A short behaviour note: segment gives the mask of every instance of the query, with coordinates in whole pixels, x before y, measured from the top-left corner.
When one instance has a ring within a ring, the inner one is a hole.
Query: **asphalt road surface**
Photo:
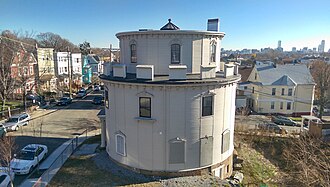
[[[35,112],[31,114],[31,119],[28,125],[20,128],[17,132],[8,132],[8,136],[15,136],[15,141],[17,146],[17,150],[19,150],[28,144],[37,143],[46,145],[50,151],[48,155],[63,143],[79,134],[83,133],[86,129],[93,130],[88,135],[98,132],[100,128],[99,120],[97,114],[102,106],[92,104],[93,98],[98,95],[102,95],[101,91],[98,92],[93,92],[82,99],[74,99],[71,105],[65,106],[54,106],[49,109]],[[26,179],[29,175],[15,176],[14,186],[17,186]]]

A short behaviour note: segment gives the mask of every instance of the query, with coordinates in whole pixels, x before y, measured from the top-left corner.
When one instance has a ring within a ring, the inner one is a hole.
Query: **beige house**
[[[40,85],[40,89],[43,91],[50,92],[56,92],[56,87],[57,89],[56,83],[55,68],[54,57],[54,53],[53,55],[54,49],[52,48],[39,48],[37,49],[38,69],[38,81]]]
[[[244,91],[245,95],[248,95],[248,106],[257,113],[266,114],[280,114],[294,116],[307,115],[311,114],[314,97],[314,92],[315,84],[309,70],[305,64],[295,64],[277,65],[269,61],[267,62],[257,62],[246,82],[241,84],[245,86],[240,86],[240,89]]]
[[[224,178],[229,177],[232,172],[234,144],[235,96],[237,83],[240,79],[236,65],[224,65],[220,68],[220,43],[225,34],[218,31],[218,20],[211,20],[213,30],[203,31],[181,30],[169,20],[167,24],[159,30],[143,30],[119,33],[116,35],[120,42],[120,63],[105,63],[104,72],[100,77],[104,83],[105,89],[105,119],[102,128],[102,143],[110,157],[120,165],[145,174],[175,176],[202,174],[211,172],[215,175]]]

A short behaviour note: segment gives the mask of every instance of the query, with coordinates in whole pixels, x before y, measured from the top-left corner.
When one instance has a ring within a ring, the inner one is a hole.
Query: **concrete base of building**
[[[118,162],[109,156],[110,159],[118,165],[122,167],[141,174],[153,176],[170,177],[181,177],[188,176],[205,175],[209,174],[217,176],[223,179],[230,177],[232,173],[233,169],[233,155],[227,158],[227,159],[220,163],[214,164],[214,165],[202,168],[198,168],[187,171],[155,171],[136,168],[131,167]]]

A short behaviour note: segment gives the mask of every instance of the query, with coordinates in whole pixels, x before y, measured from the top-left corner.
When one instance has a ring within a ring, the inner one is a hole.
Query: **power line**
[[[14,39],[3,36],[0,36],[0,39],[4,38],[5,39],[15,42],[27,45],[34,47],[37,47],[34,45],[23,42],[19,40]]]
[[[287,98],[280,96],[275,95],[271,95],[271,94],[260,91],[254,90],[249,88],[245,89],[239,89],[238,87],[238,90],[245,91],[249,90],[248,91],[249,93],[253,93],[256,92],[261,94],[262,95],[270,97],[279,99],[283,100],[290,101],[298,103],[306,104],[310,104],[310,103],[297,100],[291,100]],[[295,99],[298,99],[303,100],[302,98],[295,97]]]

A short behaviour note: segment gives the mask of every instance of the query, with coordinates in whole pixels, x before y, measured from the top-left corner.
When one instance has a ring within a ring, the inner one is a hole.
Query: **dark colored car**
[[[100,96],[96,96],[95,98],[94,96],[92,103],[94,104],[98,104],[98,105],[103,103],[103,98]]]
[[[67,105],[71,103],[72,103],[72,99],[68,97],[62,97],[57,103],[56,105],[60,106],[63,105]]]
[[[259,124],[258,127],[258,129],[265,131],[272,132],[274,132],[278,134],[287,134],[288,132],[286,130],[274,123],[262,123],[264,124]]]
[[[289,118],[288,118],[284,116],[272,116],[272,122],[273,122],[279,125],[283,125],[294,126],[298,126],[298,124],[294,121]]]

